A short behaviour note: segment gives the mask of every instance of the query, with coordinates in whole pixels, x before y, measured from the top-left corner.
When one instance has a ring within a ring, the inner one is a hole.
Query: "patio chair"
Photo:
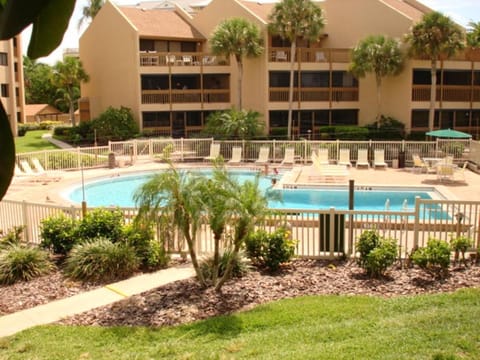
[[[14,174],[14,176],[26,176],[29,174],[27,174],[21,169],[17,163],[15,163]]]
[[[39,160],[37,158],[33,158],[31,159],[33,166],[34,170],[38,173],[44,173],[46,172]]]
[[[182,61],[183,65],[192,65],[193,61],[192,56],[188,55],[184,55],[183,57],[182,55]]]
[[[175,65],[176,63],[176,56],[171,54],[167,54],[169,55],[166,55],[166,64],[169,65]]]
[[[388,166],[389,165],[385,162],[384,155],[384,149],[375,149],[374,152],[374,157],[373,166],[374,168],[381,167],[385,168],[385,170]]]
[[[368,149],[358,149],[358,154],[357,158],[356,167],[357,168],[360,166],[365,166],[370,169],[370,165],[368,159]]]
[[[237,164],[241,163],[242,159],[242,148],[240,147],[233,147],[232,150],[232,156],[230,160],[229,159],[228,164]]]
[[[284,159],[282,160],[281,165],[293,165],[295,162],[295,149],[293,148],[286,148],[285,151],[284,155]]]
[[[319,148],[317,154],[317,160],[319,164],[329,164],[328,148]],[[312,159],[313,157],[315,153],[312,153]]]
[[[263,165],[269,163],[269,156],[270,148],[268,147],[260,147],[259,155],[258,158],[255,162],[255,164]]]
[[[37,175],[40,173],[34,172],[27,160],[20,160],[20,165],[23,170],[24,173],[28,175]]]
[[[422,173],[424,169],[427,173],[429,169],[429,166],[422,160],[418,154],[413,154],[412,156],[413,162],[413,166],[412,170],[414,173],[417,169],[418,170]]]
[[[288,60],[287,55],[288,54],[284,51],[279,50],[281,51],[276,51],[275,56],[275,60],[278,61],[286,61]]]
[[[462,167],[460,168],[455,169],[453,176],[453,180],[456,181],[457,181],[457,177],[462,177],[458,181],[466,182],[466,178],[465,173],[466,170],[468,165],[468,161],[465,161]]]
[[[217,159],[220,155],[220,144],[214,143],[212,143],[210,147],[210,155],[205,157],[204,158],[205,161],[213,161]]]
[[[350,167],[352,166],[350,156],[350,149],[340,149],[339,152],[339,158],[337,164],[340,165],[344,165],[348,167]]]
[[[437,179],[440,181],[451,181],[453,180],[454,172],[454,166],[451,164],[440,163],[442,164],[437,164],[437,169],[436,173],[437,175]]]
[[[315,55],[315,61],[318,62],[325,62],[327,60],[325,56],[325,53],[321,51],[320,52],[316,52]]]

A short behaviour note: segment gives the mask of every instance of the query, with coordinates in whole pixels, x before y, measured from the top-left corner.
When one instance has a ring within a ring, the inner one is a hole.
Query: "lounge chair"
[[[46,172],[39,160],[37,158],[33,158],[31,159],[33,166],[34,170],[38,173],[44,173]]]
[[[412,171],[414,172],[417,170],[421,172],[424,170],[427,172],[428,172],[429,166],[421,159],[419,155],[415,154],[412,155],[413,162],[413,166]]]
[[[352,166],[350,156],[350,149],[340,149],[339,152],[339,158],[337,164],[340,165],[344,165],[350,167]]]
[[[384,149],[375,149],[374,153],[374,157],[373,166],[374,168],[378,167],[382,167],[386,169],[388,166],[389,165],[385,162],[384,155]]]
[[[255,162],[256,164],[261,165],[268,164],[269,162],[269,156],[270,148],[268,147],[260,147],[259,155],[257,160]]]
[[[454,176],[454,172],[455,170],[454,165],[451,164],[439,163],[436,170],[437,178],[440,181],[452,181]]]
[[[282,160],[281,165],[293,165],[295,162],[295,149],[293,148],[287,148],[286,147],[283,162]]]
[[[205,161],[213,161],[217,159],[220,155],[220,144],[218,143],[212,143],[210,147],[210,155],[205,157],[204,158]]]
[[[232,150],[232,157],[228,162],[228,164],[237,164],[241,163],[242,159],[242,148],[240,147],[233,147]]]
[[[19,167],[17,163],[15,163],[14,174],[14,176],[18,176],[17,177],[21,176],[25,176],[29,175],[27,174]]]
[[[26,160],[20,160],[20,165],[23,170],[24,173],[28,175],[38,175],[38,173],[33,171],[28,161]]]
[[[346,165],[324,164],[319,163],[316,158],[315,160],[310,168],[310,171],[308,175],[308,181],[327,182],[336,182],[345,181],[349,173],[348,169]]]
[[[319,148],[317,154],[318,154],[317,159],[318,159],[318,163],[326,165],[327,164],[329,164],[328,148]],[[313,157],[315,153],[312,153],[312,159]]]
[[[356,164],[356,168],[358,168],[360,166],[365,166],[370,169],[370,165],[368,159],[368,149],[358,149],[358,155]]]
[[[465,161],[462,167],[460,168],[455,169],[453,176],[453,180],[455,181],[459,181],[466,182],[466,179],[465,172],[468,165],[468,161]],[[457,177],[461,177],[461,179],[457,179]]]

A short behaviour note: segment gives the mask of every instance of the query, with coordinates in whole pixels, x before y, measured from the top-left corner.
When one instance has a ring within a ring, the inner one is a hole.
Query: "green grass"
[[[213,318],[187,325],[158,329],[134,327],[122,327],[104,328],[99,327],[47,326],[37,327],[0,340],[0,359],[229,359],[440,359],[478,359],[480,352],[480,335],[478,319],[480,319],[480,289],[467,289],[451,294],[429,295],[388,299],[357,296],[329,296],[307,297],[280,301],[258,307],[248,312]]]
[[[47,150],[57,149],[57,147],[53,145],[45,139],[42,139],[42,135],[49,132],[48,130],[32,130],[27,132],[24,137],[19,137],[15,138],[15,143],[16,153],[21,153],[38,151]]]

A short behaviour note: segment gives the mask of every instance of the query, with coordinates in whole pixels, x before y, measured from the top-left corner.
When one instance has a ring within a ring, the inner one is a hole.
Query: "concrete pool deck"
[[[450,182],[437,180],[436,174],[429,174],[413,172],[411,168],[392,169],[394,168],[380,169],[365,168],[357,169],[353,166],[342,182],[328,183],[338,185],[347,185],[349,179],[353,179],[356,186],[403,186],[434,187],[443,195],[452,200],[480,200],[480,175],[467,169],[464,174],[466,182],[458,181]],[[12,200],[70,206],[70,202],[61,196],[62,192],[70,187],[81,184],[82,180],[82,171],[54,171],[43,175],[15,177],[5,197],[6,200]],[[138,161],[135,165],[126,167],[87,169],[83,171],[83,177],[85,182],[100,178],[116,177],[122,175],[164,169],[168,166],[162,163],[151,161]],[[294,183],[310,183],[302,169],[306,169],[307,165],[298,164],[292,167],[283,167],[278,164],[270,164],[269,170],[272,175],[275,167],[279,170],[281,175],[290,170],[299,173],[294,179]],[[195,168],[210,167],[209,163],[177,163],[178,168]],[[229,168],[239,169],[255,169],[261,170],[265,168],[257,166],[253,163],[243,163]]]

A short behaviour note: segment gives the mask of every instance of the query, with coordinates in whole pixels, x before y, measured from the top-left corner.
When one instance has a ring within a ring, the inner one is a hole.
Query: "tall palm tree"
[[[237,65],[238,75],[237,92],[238,92],[237,103],[238,109],[242,110],[242,91],[243,69],[243,59],[246,57],[252,58],[260,56],[263,51],[263,42],[261,37],[259,28],[254,24],[242,18],[232,18],[222,22],[214,31],[210,39],[211,49],[214,54],[221,55],[228,57],[234,56]]]
[[[80,85],[81,81],[88,82],[90,78],[83,68],[82,64],[79,59],[72,57],[67,57],[63,62],[59,61],[54,65],[52,83],[58,88],[57,92],[61,97],[62,101],[64,101],[68,104],[71,121],[73,126],[75,126],[75,118],[74,114],[75,110],[75,103],[78,99],[80,95]]]
[[[166,221],[179,231],[187,243],[191,260],[197,276],[202,287],[208,287],[200,268],[195,249],[196,235],[199,228],[203,208],[201,191],[203,188],[197,177],[187,172],[179,172],[171,163],[169,169],[154,176],[147,182],[142,185],[134,194],[134,201],[139,208],[139,212],[136,221],[141,223],[145,221]]]
[[[104,4],[106,0],[89,0],[88,4],[82,8],[82,16],[79,21],[78,26],[78,28],[80,28],[84,22],[90,21],[94,19],[94,18],[98,13]]]
[[[375,75],[377,91],[377,111],[376,120],[379,121],[381,116],[381,92],[382,78],[386,76],[395,75],[399,74],[403,65],[403,55],[400,49],[399,41],[381,35],[376,36],[369,36],[363,40],[361,40],[352,52],[352,61],[350,65],[350,71],[357,77],[365,77],[367,73],[372,73]]]
[[[448,17],[438,12],[434,11],[424,15],[421,21],[414,25],[405,39],[409,47],[409,55],[412,57],[426,58],[430,60],[431,64],[431,82],[430,97],[429,120],[429,131],[432,131],[434,127],[434,120],[436,96],[436,83],[437,61],[443,58],[449,58],[464,47],[464,32],[460,26],[455,23]]]
[[[470,22],[468,23],[468,27],[466,37],[467,46],[471,47],[472,48],[480,48],[480,21],[476,22]]]
[[[304,38],[310,41],[317,41],[324,26],[324,20],[321,8],[310,0],[283,0],[277,3],[269,17],[269,31],[270,33],[290,42],[290,70],[289,93],[288,122],[288,128],[287,133],[290,140],[292,133],[292,114],[293,96],[294,66],[296,49],[298,40]]]

